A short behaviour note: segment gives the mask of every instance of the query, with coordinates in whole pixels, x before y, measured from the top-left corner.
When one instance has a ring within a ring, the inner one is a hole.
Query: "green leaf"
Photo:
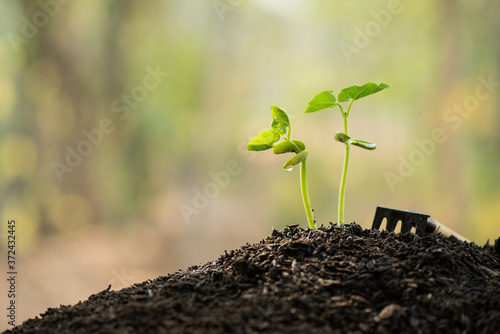
[[[295,155],[290,159],[283,165],[283,168],[287,170],[291,170],[293,167],[294,166],[306,159],[308,155],[308,150],[305,150]]]
[[[273,130],[263,130],[247,144],[247,150],[252,151],[263,151],[272,148],[274,143],[280,139],[280,135],[277,131]]]
[[[384,83],[377,84],[370,82],[362,86],[357,86],[355,85],[341,90],[341,91],[338,95],[338,102],[344,102],[353,100],[357,100],[369,95],[373,94],[390,87],[390,86]]]
[[[289,118],[286,112],[277,106],[273,105],[271,107],[271,114],[273,118],[273,121],[271,127],[274,130],[278,132],[282,135],[286,133],[287,127],[291,125],[290,124]]]
[[[302,142],[298,140],[293,140],[292,141],[286,140],[281,142],[274,145],[273,148],[273,153],[276,154],[281,154],[291,152],[299,153],[305,149],[305,144]],[[297,152],[296,147],[297,146],[301,150]],[[292,142],[295,143],[295,145],[292,144]]]
[[[313,99],[309,102],[307,107],[305,111],[305,113],[309,113],[337,106],[338,104],[335,97],[332,93],[332,90],[328,90],[320,93],[313,97]]]
[[[376,149],[376,144],[374,143],[369,142],[361,140],[350,140],[351,144],[356,146],[361,147],[368,150],[372,150]]]

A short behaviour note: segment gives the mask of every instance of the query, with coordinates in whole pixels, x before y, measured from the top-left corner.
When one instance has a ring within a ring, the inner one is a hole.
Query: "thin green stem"
[[[344,116],[344,111],[342,105],[338,104],[337,105],[341,111],[343,118]]]
[[[346,187],[346,183],[349,163],[350,153],[350,141],[345,141],[346,150],[344,160],[340,189],[339,189],[338,212],[338,221],[340,225],[344,224],[345,199]],[[348,112],[344,114],[342,109],[342,114],[344,121],[344,133],[348,136],[348,125],[347,120],[350,109],[351,103],[348,108]]]
[[[313,213],[309,196],[307,185],[306,170],[307,172],[306,162],[307,158],[306,160],[303,160],[300,164],[300,183],[303,200],[304,206],[310,229],[316,229],[316,224]]]
[[[344,117],[344,131],[345,135],[349,136],[348,131],[348,127],[347,118],[349,117],[345,116]]]
[[[346,141],[345,146],[346,146],[346,150],[344,160],[343,170],[342,174],[340,190],[339,190],[338,213],[338,220],[340,225],[344,224],[345,197],[346,189],[346,184],[348,168],[349,163],[350,151],[350,143]]]
[[[353,103],[355,100],[351,100],[351,102],[350,102],[346,113],[346,117],[348,117],[350,113],[351,109],[351,107]]]
[[[286,140],[290,142],[290,143],[294,148],[296,153],[298,153],[302,152],[302,151],[297,144],[292,141],[293,140],[285,139]]]

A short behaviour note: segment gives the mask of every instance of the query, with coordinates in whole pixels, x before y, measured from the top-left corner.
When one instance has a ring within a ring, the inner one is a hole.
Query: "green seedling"
[[[291,139],[291,127],[288,115],[285,111],[278,107],[273,105],[271,108],[271,114],[273,118],[271,129],[262,131],[247,144],[247,150],[252,151],[264,151],[272,148],[274,154],[293,153],[296,154],[283,165],[284,170],[291,171],[295,165],[300,164],[300,184],[303,201],[310,229],[316,229],[316,226],[307,186],[306,169],[306,159],[308,155],[308,151],[303,142]],[[282,136],[284,136],[282,141],[278,142]]]
[[[342,115],[344,123],[344,131],[335,134],[335,140],[345,144],[345,152],[343,168],[339,192],[338,207],[338,221],[341,226],[344,222],[345,198],[347,174],[348,170],[350,153],[350,146],[353,145],[369,150],[375,150],[376,144],[363,140],[353,139],[349,136],[348,127],[348,117],[350,113],[353,102],[369,95],[376,93],[391,86],[383,83],[377,84],[370,82],[362,86],[352,86],[341,90],[336,99],[331,90],[325,91],[318,94],[310,101],[304,113],[310,113],[329,108],[334,108],[338,106]],[[343,102],[349,102],[346,112],[341,104]]]

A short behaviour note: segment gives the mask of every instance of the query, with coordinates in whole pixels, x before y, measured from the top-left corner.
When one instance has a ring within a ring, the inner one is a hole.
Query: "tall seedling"
[[[350,147],[353,145],[369,150],[375,150],[376,144],[362,140],[354,139],[350,139],[348,128],[348,117],[350,113],[353,102],[369,95],[376,93],[391,86],[383,83],[377,84],[370,82],[362,86],[352,86],[341,90],[336,99],[331,90],[325,91],[318,94],[310,101],[304,113],[310,113],[329,108],[334,108],[338,106],[342,115],[344,123],[344,131],[335,134],[335,140],[345,144],[345,152],[343,168],[339,192],[338,207],[338,221],[341,226],[344,222],[345,200],[346,184],[350,153]],[[349,102],[346,112],[341,104],[343,102]]]

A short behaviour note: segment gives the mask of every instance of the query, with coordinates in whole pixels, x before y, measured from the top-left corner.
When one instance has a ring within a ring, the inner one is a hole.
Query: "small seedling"
[[[273,118],[271,129],[262,131],[248,143],[247,150],[252,151],[264,151],[272,148],[274,154],[295,153],[295,155],[284,164],[283,168],[288,171],[292,170],[294,166],[300,163],[300,186],[308,223],[311,229],[316,229],[315,221],[307,187],[306,168],[306,159],[308,155],[308,151],[305,147],[304,143],[298,140],[291,140],[291,127],[288,115],[285,111],[278,107],[273,105],[271,108],[271,114]],[[287,134],[282,141],[278,142],[283,135]]]
[[[339,192],[338,207],[338,221],[341,226],[344,222],[345,196],[346,183],[350,152],[350,146],[353,145],[361,147],[365,149],[372,150],[376,149],[376,144],[362,140],[353,139],[349,136],[347,119],[350,113],[353,102],[366,96],[376,93],[391,86],[383,83],[377,84],[370,82],[362,86],[352,86],[341,90],[336,99],[331,90],[325,91],[318,94],[310,101],[304,113],[310,113],[329,108],[334,108],[338,106],[342,115],[344,123],[344,131],[335,134],[335,140],[345,144],[345,152],[343,168]],[[349,102],[347,110],[345,112],[340,102]]]

